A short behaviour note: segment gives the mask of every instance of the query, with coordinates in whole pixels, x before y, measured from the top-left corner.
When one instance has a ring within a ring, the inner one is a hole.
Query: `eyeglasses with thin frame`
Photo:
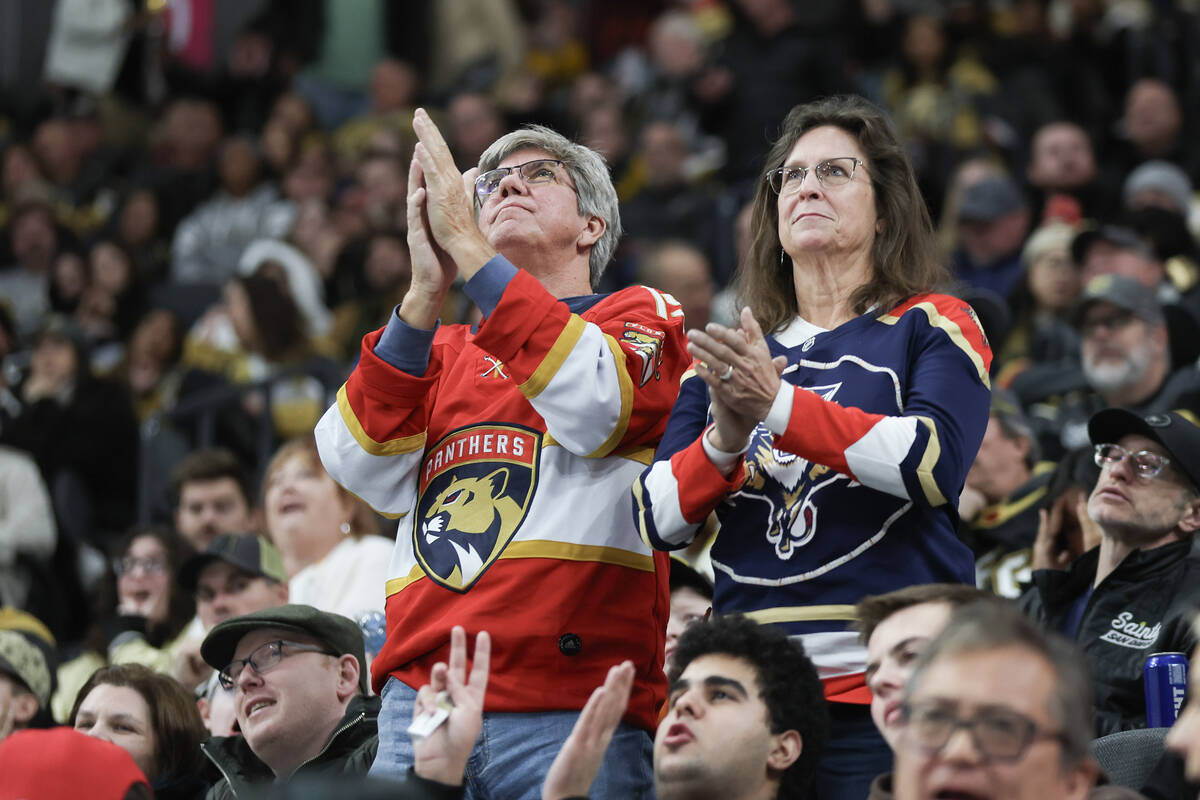
[[[958,729],[966,729],[977,752],[986,760],[998,762],[1011,762],[1019,760],[1034,741],[1041,739],[1053,739],[1065,743],[1065,736],[1062,732],[1045,729],[1023,714],[1013,710],[1002,708],[986,708],[968,719],[961,718],[951,709],[939,702],[903,704],[901,708],[909,734],[922,748],[931,753],[940,752]]]
[[[245,659],[236,659],[219,671],[218,675],[221,686],[226,689],[232,689],[247,664],[258,674],[263,674],[273,669],[288,655],[300,652],[314,652],[332,656],[338,655],[323,647],[285,640],[275,640],[264,644],[255,649]],[[288,652],[283,652],[286,647]]]
[[[773,191],[784,196],[798,192],[803,184],[806,176],[811,168],[821,186],[828,188],[845,185],[852,179],[857,169],[863,162],[855,157],[837,157],[822,161],[813,167],[785,166],[771,171],[765,175]]]
[[[1131,452],[1116,444],[1110,443],[1101,443],[1094,446],[1094,460],[1096,465],[1101,468],[1114,466],[1128,457],[1132,459],[1134,471],[1141,478],[1150,479],[1156,477],[1167,466],[1172,462],[1168,457],[1146,450]]]
[[[1136,315],[1132,311],[1122,310],[1116,312],[1092,318],[1085,318],[1080,325],[1080,332],[1085,337],[1091,336],[1097,329],[1102,328],[1111,333],[1123,329],[1136,319]]]
[[[536,159],[522,164],[506,167],[500,167],[483,173],[476,178],[475,185],[476,197],[481,204],[496,191],[504,178],[515,170],[526,185],[534,185],[557,182],[560,169],[564,162],[557,159]]]
[[[113,559],[112,566],[115,573],[118,577],[124,576],[139,570],[147,574],[160,574],[167,571],[168,566],[164,559],[156,558],[141,558],[133,556],[126,556]]]

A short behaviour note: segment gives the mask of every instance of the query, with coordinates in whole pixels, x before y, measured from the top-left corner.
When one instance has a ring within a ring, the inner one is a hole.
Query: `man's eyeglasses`
[[[314,652],[332,656],[338,655],[323,647],[284,640],[277,640],[263,644],[251,652],[246,658],[235,660],[219,671],[218,676],[221,686],[231,690],[247,664],[258,674],[264,674],[277,666],[285,656],[300,652]]]
[[[147,574],[160,574],[167,571],[167,564],[164,560],[156,558],[140,558],[132,556],[126,556],[119,558],[113,559],[112,565],[115,573],[118,577],[127,575],[139,570]]]
[[[969,719],[962,719],[951,709],[936,703],[915,703],[902,706],[908,734],[924,749],[930,752],[939,752],[959,728],[966,729],[977,752],[989,761],[1010,762],[1020,759],[1031,744],[1038,739],[1051,739],[1066,741],[1063,733],[1042,729],[1035,722],[1019,712],[1000,708],[985,709]]]
[[[1110,314],[1100,315],[1090,318],[1085,318],[1080,325],[1080,332],[1085,338],[1093,334],[1097,329],[1102,328],[1109,332],[1121,330],[1130,324],[1135,318],[1134,312],[1122,310]]]
[[[563,161],[554,159],[538,159],[513,166],[501,167],[485,172],[478,176],[475,182],[475,192],[480,204],[496,191],[504,178],[515,170],[527,185],[535,185],[558,181],[558,169],[563,166]]]
[[[854,157],[839,157],[825,160],[810,168],[798,166],[785,166],[768,172],[766,177],[773,191],[782,195],[790,195],[799,191],[809,170],[813,171],[819,183],[826,189],[847,184],[853,177],[858,166],[864,162]]]
[[[1101,443],[1094,446],[1094,460],[1097,467],[1114,466],[1122,461],[1127,457],[1131,458],[1134,471],[1139,477],[1149,479],[1158,475],[1163,469],[1171,463],[1168,457],[1146,450],[1133,453],[1116,444],[1108,443]]]

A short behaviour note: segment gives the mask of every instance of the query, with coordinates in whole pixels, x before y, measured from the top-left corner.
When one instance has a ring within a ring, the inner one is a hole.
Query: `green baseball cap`
[[[353,620],[338,614],[321,611],[309,605],[289,604],[255,612],[226,620],[214,626],[201,644],[201,654],[207,664],[218,670],[228,666],[233,659],[238,644],[246,634],[264,628],[274,628],[296,632],[312,637],[338,655],[346,654],[353,655],[359,663],[359,689],[365,695],[368,691],[369,671],[365,661],[363,637],[360,628]]]

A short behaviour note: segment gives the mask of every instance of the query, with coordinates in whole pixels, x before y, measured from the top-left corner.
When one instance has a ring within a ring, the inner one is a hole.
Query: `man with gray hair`
[[[1092,735],[1090,686],[1087,663],[1077,648],[1060,636],[1044,633],[1009,603],[982,602],[964,606],[954,613],[945,629],[926,647],[909,682],[902,710],[906,722],[896,752],[895,797],[899,800],[931,800],[943,797],[1001,798],[1005,800],[1083,800],[1094,784],[1099,770],[1088,750]]]
[[[428,683],[434,662],[447,661],[452,624],[493,633],[495,679],[487,690],[483,736],[471,758],[469,790],[505,798],[536,797],[553,758],[595,686],[603,682],[610,664],[628,659],[636,666],[633,696],[595,786],[601,796],[633,797],[651,788],[651,736],[666,690],[662,661],[667,614],[667,559],[642,541],[634,528],[629,487],[662,436],[687,357],[680,306],[667,294],[641,286],[606,295],[590,294],[615,249],[620,229],[616,194],[602,157],[546,128],[533,127],[506,134],[482,153],[479,168],[460,174],[438,129],[421,109],[413,122],[418,139],[409,176],[408,239],[412,260],[412,284],[385,328],[364,338],[359,364],[315,430],[322,461],[333,478],[387,516],[406,516],[412,526],[398,535],[387,588],[387,640],[373,665],[374,687],[384,698],[374,775],[402,775],[414,758],[406,733],[418,687]],[[444,297],[458,275],[484,316],[478,327],[438,324]]]

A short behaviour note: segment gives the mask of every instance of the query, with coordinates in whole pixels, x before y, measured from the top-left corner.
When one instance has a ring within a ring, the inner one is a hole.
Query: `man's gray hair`
[[[479,162],[480,173],[496,168],[504,158],[522,149],[539,149],[562,161],[576,189],[578,213],[585,216],[599,216],[606,224],[606,229],[589,253],[589,278],[591,286],[595,289],[604,270],[612,258],[621,235],[618,198],[607,166],[602,156],[586,146],[573,142],[548,127],[532,125],[502,136],[486,149]]]
[[[1076,644],[1056,633],[1043,630],[1022,614],[1014,603],[989,599],[966,605],[954,611],[947,626],[928,646],[921,656],[905,690],[905,701],[911,698],[931,664],[945,658],[1013,647],[1025,649],[1040,657],[1051,666],[1056,678],[1047,712],[1062,732],[1062,767],[1068,770],[1090,757],[1089,745],[1093,735],[1092,691],[1089,666],[1085,656]]]

